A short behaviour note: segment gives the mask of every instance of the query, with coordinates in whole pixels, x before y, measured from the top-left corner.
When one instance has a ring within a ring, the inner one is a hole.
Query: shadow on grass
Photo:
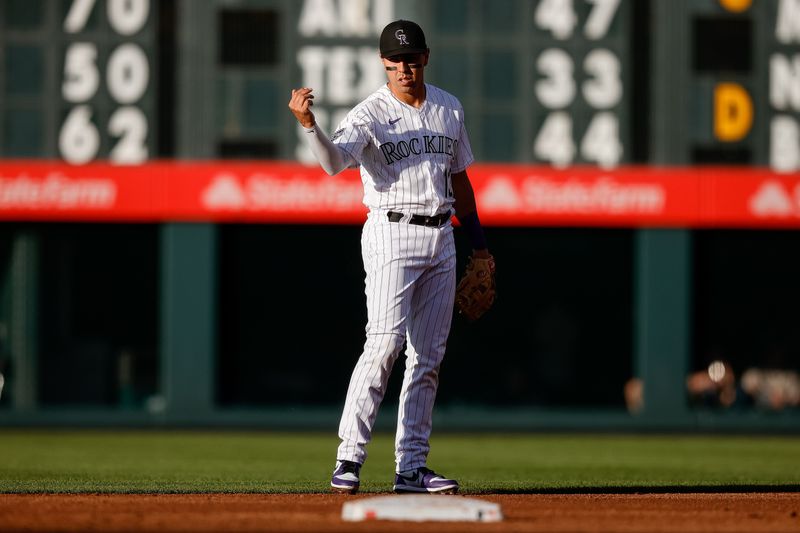
[[[736,484],[734,485],[690,485],[632,486],[615,486],[599,487],[593,486],[557,488],[527,488],[511,489],[507,488],[468,490],[463,493],[468,494],[531,494],[554,495],[563,494],[567,495],[578,494],[676,494],[699,493],[773,493],[800,492],[800,484],[770,485],[758,485]]]

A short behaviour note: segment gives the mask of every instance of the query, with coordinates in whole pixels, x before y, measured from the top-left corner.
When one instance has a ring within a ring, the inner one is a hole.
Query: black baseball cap
[[[380,37],[380,53],[381,57],[389,57],[400,54],[409,54],[426,53],[428,49],[423,31],[419,25],[411,21],[403,20],[398,20],[388,24],[383,30]]]

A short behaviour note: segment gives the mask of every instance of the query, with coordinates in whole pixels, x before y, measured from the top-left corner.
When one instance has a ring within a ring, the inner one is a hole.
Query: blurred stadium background
[[[490,244],[500,269],[498,306],[474,326],[456,320],[444,363],[435,424],[442,429],[641,429],[798,431],[800,415],[800,0],[2,0],[0,15],[0,425],[241,426],[272,428],[335,428],[352,364],[360,352],[365,317],[359,249],[360,183],[354,172],[329,180],[310,162],[286,105],[291,87],[314,86],[318,120],[329,132],[347,110],[383,82],[375,44],[381,28],[396,17],[416,20],[425,28],[433,54],[425,79],[461,97],[478,166],[471,172]],[[394,378],[379,423],[391,428],[399,373]]]

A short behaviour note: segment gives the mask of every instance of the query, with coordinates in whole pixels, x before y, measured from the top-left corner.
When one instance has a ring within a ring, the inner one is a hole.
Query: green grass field
[[[300,433],[168,431],[82,431],[0,430],[0,493],[60,492],[169,493],[223,492],[232,493],[327,492],[337,441],[335,435]],[[549,435],[443,434],[434,436],[428,465],[460,480],[463,493],[506,492],[574,492],[800,490],[800,437],[716,436]],[[362,492],[390,491],[393,472],[393,437],[382,433],[369,445],[370,457],[362,472]]]

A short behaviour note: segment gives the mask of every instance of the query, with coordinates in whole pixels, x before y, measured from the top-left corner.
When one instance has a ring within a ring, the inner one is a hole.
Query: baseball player
[[[423,81],[430,54],[422,29],[413,21],[399,20],[386,25],[380,37],[380,56],[389,81],[351,110],[330,138],[317,125],[311,109],[314,97],[311,88],[293,89],[289,107],[306,132],[306,139],[323,169],[332,176],[351,166],[359,166],[364,189],[364,204],[370,209],[361,238],[368,317],[365,346],[352,374],[338,431],[341,441],[331,482],[334,492],[357,493],[360,481],[360,469],[367,457],[366,449],[392,366],[405,344],[406,362],[399,404],[396,440],[396,472],[394,486],[395,492],[452,493],[458,491],[458,483],[427,468],[433,405],[437,389],[439,370],[451,324],[456,286],[456,262],[451,217],[455,213],[471,242],[474,258],[490,257],[476,209],[474,194],[465,169],[474,161],[459,99]]]

